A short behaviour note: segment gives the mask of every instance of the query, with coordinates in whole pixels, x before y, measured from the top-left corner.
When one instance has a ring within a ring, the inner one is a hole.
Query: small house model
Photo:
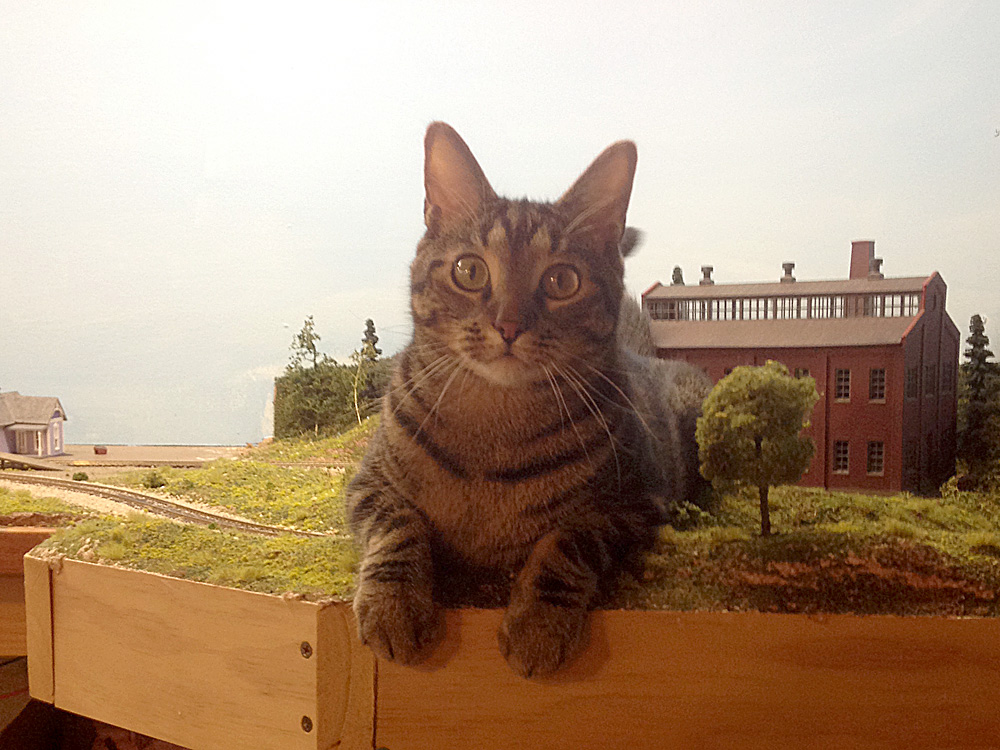
[[[797,281],[793,275],[794,263],[784,263],[784,275],[774,283],[715,284],[711,266],[702,266],[703,277],[697,285],[685,285],[677,274],[671,286],[656,283],[642,295],[642,305],[652,319],[652,333],[658,356],[686,361],[702,368],[716,382],[739,365],[763,365],[768,359],[782,362],[793,375],[814,377],[820,398],[812,414],[808,433],[816,443],[816,454],[799,484],[829,488],[932,493],[955,471],[957,384],[960,332],[945,310],[947,286],[940,275],[887,279],[881,272],[881,259],[874,256],[874,241],[853,242],[848,280]]]
[[[64,432],[65,412],[58,398],[25,396],[17,392],[1,392],[0,397],[0,453],[16,454],[42,457],[64,454]]]

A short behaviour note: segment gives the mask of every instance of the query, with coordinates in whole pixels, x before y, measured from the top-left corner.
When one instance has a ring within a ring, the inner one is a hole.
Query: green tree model
[[[382,350],[375,347],[379,339],[375,331],[375,325],[372,319],[367,319],[364,335],[362,341],[363,347],[362,352],[368,361],[373,362],[382,354]]]
[[[296,335],[291,345],[292,355],[289,368],[294,369],[299,368],[305,362],[310,362],[314,368],[321,362],[327,359],[325,355],[321,354],[318,350],[317,343],[321,340],[319,335],[315,334],[313,316],[311,315],[306,318],[302,329]]]
[[[771,530],[768,500],[770,486],[797,481],[808,466],[815,449],[813,441],[799,433],[809,424],[808,416],[819,397],[813,378],[790,378],[787,367],[770,360],[764,367],[738,367],[717,383],[703,404],[702,416],[697,421],[696,433],[702,475],[717,486],[732,482],[757,487],[759,493],[762,536],[768,536]]]
[[[970,325],[970,336],[965,340],[970,347],[963,352],[968,361],[961,365],[962,387],[959,402],[959,420],[958,455],[966,462],[969,474],[976,483],[985,476],[1000,453],[1000,397],[998,393],[1000,378],[996,363],[989,361],[994,355],[988,347],[989,341],[982,318],[979,314],[971,316]]]

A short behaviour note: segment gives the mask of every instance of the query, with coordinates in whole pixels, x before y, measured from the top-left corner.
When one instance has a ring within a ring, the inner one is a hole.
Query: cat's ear
[[[631,141],[619,141],[602,152],[566,193],[559,200],[556,204],[567,209],[571,221],[566,231],[585,231],[595,234],[608,243],[612,243],[617,247],[625,230],[627,212],[637,160],[636,145]]]
[[[474,156],[464,141],[453,128],[442,122],[434,122],[428,128],[425,138],[425,200],[424,213],[426,227],[433,232],[463,219],[476,216],[482,203],[496,196]]]

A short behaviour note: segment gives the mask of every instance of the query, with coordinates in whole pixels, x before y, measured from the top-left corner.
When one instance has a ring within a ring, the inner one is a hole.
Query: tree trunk
[[[760,508],[761,516],[761,532],[762,536],[769,536],[771,531],[770,522],[768,500],[769,490],[769,486],[765,484],[759,487]]]

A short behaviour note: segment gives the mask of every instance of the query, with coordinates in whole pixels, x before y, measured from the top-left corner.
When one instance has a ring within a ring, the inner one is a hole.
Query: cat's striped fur
[[[376,435],[348,493],[351,524],[362,551],[355,607],[361,637],[381,657],[412,663],[426,656],[441,632],[440,604],[449,589],[486,571],[511,581],[508,609],[499,635],[500,647],[514,671],[526,676],[550,673],[568,661],[584,644],[588,611],[614,582],[619,572],[650,545],[670,503],[687,496],[697,475],[694,420],[708,385],[702,374],[687,366],[640,357],[622,345],[619,315],[638,316],[624,296],[621,244],[636,158],[634,144],[622,141],[608,148],[561,199],[553,204],[497,198],[464,141],[448,125],[433,123],[425,141],[426,229],[411,267],[413,340],[401,354]]]

